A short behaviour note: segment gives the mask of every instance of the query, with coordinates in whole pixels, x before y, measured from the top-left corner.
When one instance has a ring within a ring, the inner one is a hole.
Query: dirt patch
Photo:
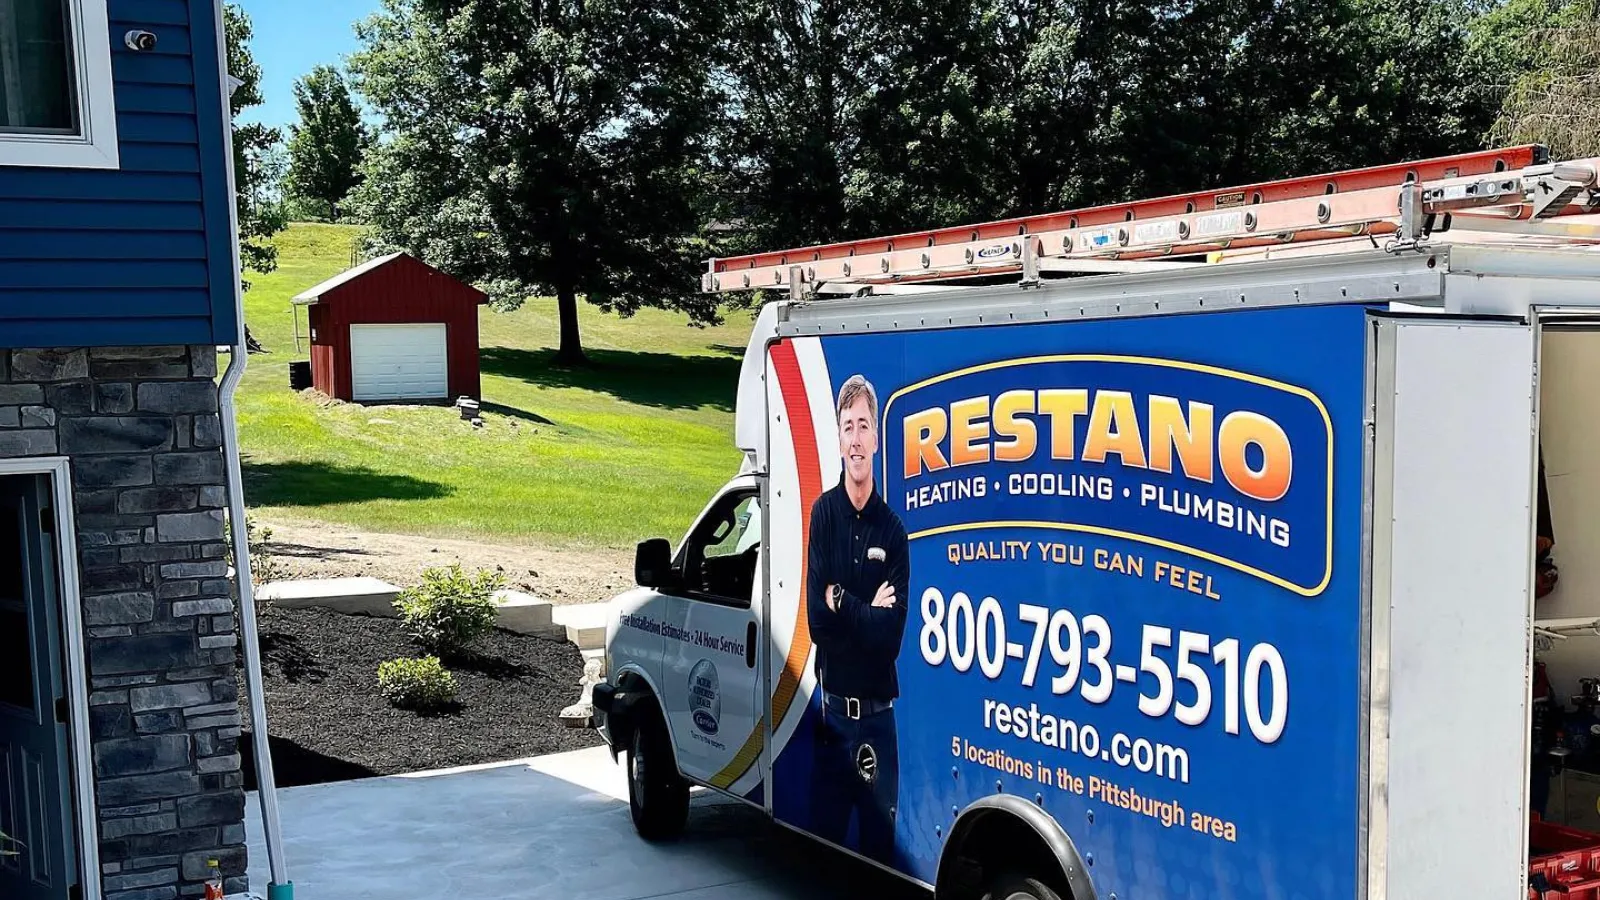
[[[403,632],[399,620],[340,614],[326,609],[268,609],[260,618],[265,690],[275,774],[283,787],[503,761],[594,746],[601,742],[595,730],[569,728],[558,721],[559,711],[577,700],[583,665],[578,649],[569,643],[496,630],[478,641],[469,658],[446,662],[458,685],[457,701],[441,713],[423,714],[391,707],[377,690],[376,673],[379,662],[396,657],[424,655]],[[240,742],[248,790],[255,786],[248,699],[243,699],[246,733]]]
[[[509,587],[527,592],[557,605],[602,602],[633,586],[633,556],[632,552],[585,549],[565,549],[369,532],[329,525],[264,520],[260,522],[274,531],[268,547],[288,578],[320,578],[370,576],[404,588],[415,585],[426,568],[459,563],[465,569],[500,569],[505,573]]]

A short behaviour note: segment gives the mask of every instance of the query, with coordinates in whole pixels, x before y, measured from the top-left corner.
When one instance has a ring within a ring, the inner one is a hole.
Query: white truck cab
[[[662,538],[640,545],[636,573],[639,587],[616,598],[606,634],[607,670],[611,685],[637,685],[634,693],[623,694],[624,719],[640,700],[655,699],[618,733],[616,715],[601,727],[614,751],[628,749],[634,818],[642,833],[665,836],[681,828],[687,807],[687,779],[710,784],[764,716],[763,680],[758,669],[760,594],[763,582],[761,479],[741,473],[716,494],[674,549]],[[609,696],[608,685],[596,689]]]

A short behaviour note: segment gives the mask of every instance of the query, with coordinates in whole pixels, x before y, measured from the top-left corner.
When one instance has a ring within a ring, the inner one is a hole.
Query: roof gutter
[[[253,756],[270,872],[267,900],[293,900],[293,885],[287,874],[268,731],[256,611],[249,552],[235,400],[235,393],[247,366],[248,349],[246,345],[237,205],[237,179],[234,162],[230,90],[220,92],[225,139],[232,266],[231,298],[236,316],[236,339],[219,390],[220,417],[228,487],[229,516],[237,585],[239,630],[245,658],[245,675],[251,710]],[[222,0],[213,0],[220,85],[238,84],[228,71],[226,36]]]

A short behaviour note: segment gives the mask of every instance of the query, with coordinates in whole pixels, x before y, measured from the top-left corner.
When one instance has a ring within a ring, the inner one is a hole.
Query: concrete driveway
[[[633,833],[626,798],[625,774],[602,747],[497,765],[285,789],[278,792],[289,868],[298,899],[313,900],[443,900],[447,898],[631,900],[817,900],[858,897],[880,900],[928,900],[928,894],[771,824],[758,812],[701,791],[694,795],[688,829],[682,841],[660,845],[646,844]],[[252,893],[265,897],[268,872],[256,801],[251,795],[249,831]]]

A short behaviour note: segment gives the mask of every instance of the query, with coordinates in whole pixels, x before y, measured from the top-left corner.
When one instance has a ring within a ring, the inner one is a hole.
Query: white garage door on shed
[[[442,399],[448,397],[448,356],[445,323],[415,323],[411,324],[355,324],[350,326],[350,345],[354,400],[423,399]]]

